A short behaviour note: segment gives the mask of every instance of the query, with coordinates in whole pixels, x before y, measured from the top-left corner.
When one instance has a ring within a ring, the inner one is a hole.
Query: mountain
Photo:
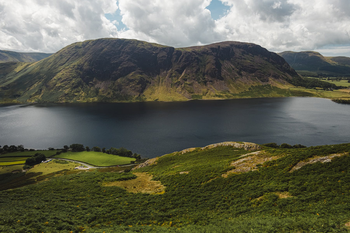
[[[184,48],[176,48],[134,40],[120,39],[100,39],[71,44],[51,56],[36,63],[24,65],[20,67],[16,64],[7,64],[0,69],[0,99],[3,103],[7,101],[28,102],[68,102],[129,101],[168,101],[198,99],[217,99],[247,97],[278,96],[292,95],[285,87],[292,81],[301,79],[297,73],[278,55],[254,44],[235,42],[224,42],[203,46]]]
[[[295,52],[287,51],[279,54],[281,56],[296,70],[301,74],[305,75],[318,76],[345,76],[350,77],[350,58],[341,56],[342,57],[323,57],[320,53],[311,51],[301,52]]]
[[[44,59],[48,57],[53,54],[43,53],[19,53],[17,52],[0,50],[0,63],[9,62],[35,62]]]

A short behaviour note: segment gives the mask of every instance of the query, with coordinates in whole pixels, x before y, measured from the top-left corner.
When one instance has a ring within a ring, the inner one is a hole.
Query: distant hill
[[[43,59],[48,57],[53,54],[43,53],[19,53],[17,52],[0,50],[0,63],[9,62],[35,62]]]
[[[302,75],[317,76],[343,76],[350,77],[350,57],[323,57],[320,53],[311,51],[301,52],[296,52],[286,51],[288,52],[283,52],[279,54],[296,70]]]
[[[36,63],[23,67],[6,65],[5,71],[0,71],[0,100],[4,101],[35,102],[78,102],[117,101],[169,101],[199,99],[218,99],[248,97],[269,97],[291,95],[284,87],[294,80],[301,80],[299,76],[280,56],[254,44],[235,42],[224,42],[203,46],[176,49],[171,47],[134,40],[120,39],[98,39],[69,45],[53,55]]]

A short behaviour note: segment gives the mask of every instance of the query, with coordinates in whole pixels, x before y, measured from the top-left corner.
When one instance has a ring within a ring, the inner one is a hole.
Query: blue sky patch
[[[220,18],[226,14],[226,13],[230,8],[230,7],[225,5],[219,0],[212,0],[210,4],[207,8],[207,9],[211,11],[211,15],[214,20],[216,20]]]
[[[117,11],[111,14],[105,14],[105,17],[112,22],[115,20],[119,23],[115,25],[117,26],[117,27],[118,29],[119,30],[123,30],[123,29],[127,30],[128,29],[126,25],[122,23],[122,17],[120,13],[120,12],[119,8]]]

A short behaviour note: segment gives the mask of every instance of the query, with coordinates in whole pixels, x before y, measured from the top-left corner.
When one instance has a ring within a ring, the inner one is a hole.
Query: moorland
[[[29,185],[7,189],[0,192],[0,231],[7,232],[176,232],[346,232],[350,224],[349,203],[350,195],[349,144],[308,147],[300,145],[277,144],[272,143],[261,145],[239,142],[227,142],[200,148],[192,148],[155,158],[131,167],[118,167],[84,170],[70,170],[66,167],[35,180]],[[52,161],[38,166],[70,165],[67,161],[62,164]],[[1,172],[2,177],[14,176],[19,174]]]

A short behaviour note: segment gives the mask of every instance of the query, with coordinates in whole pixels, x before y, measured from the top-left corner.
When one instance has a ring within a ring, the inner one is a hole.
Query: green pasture
[[[1,162],[0,160],[0,166],[9,166],[14,165],[25,164],[25,160],[21,160],[23,161],[17,161],[5,162]]]
[[[100,152],[89,151],[89,152],[85,151],[83,152],[71,152],[63,153],[59,155],[55,156],[55,158],[60,158],[73,160],[82,162],[96,166],[108,166],[119,165],[130,164],[131,162],[136,160],[133,158],[123,157],[115,155],[112,155]]]
[[[35,151],[25,151],[21,152],[21,151],[14,152],[2,154],[1,153],[0,158],[3,157],[31,157],[35,155],[37,153],[41,153],[45,155],[46,157],[50,157],[54,155],[55,155],[58,150],[37,150]]]
[[[0,165],[0,175],[3,174],[11,173],[13,171],[18,170],[22,170],[23,166],[24,165],[20,165],[6,166]]]
[[[12,165],[25,164],[25,162],[28,157],[0,157],[0,166],[8,166]]]
[[[350,98],[350,93],[342,91],[342,90],[327,91],[319,89],[309,89],[301,87],[294,87],[289,89],[293,94],[293,96],[305,96],[316,97],[333,99],[336,98]]]
[[[323,79],[321,80],[329,83],[334,84],[337,86],[350,87],[350,82],[349,84],[348,80],[343,80],[337,81],[339,80],[332,80],[334,81],[330,80]]]

